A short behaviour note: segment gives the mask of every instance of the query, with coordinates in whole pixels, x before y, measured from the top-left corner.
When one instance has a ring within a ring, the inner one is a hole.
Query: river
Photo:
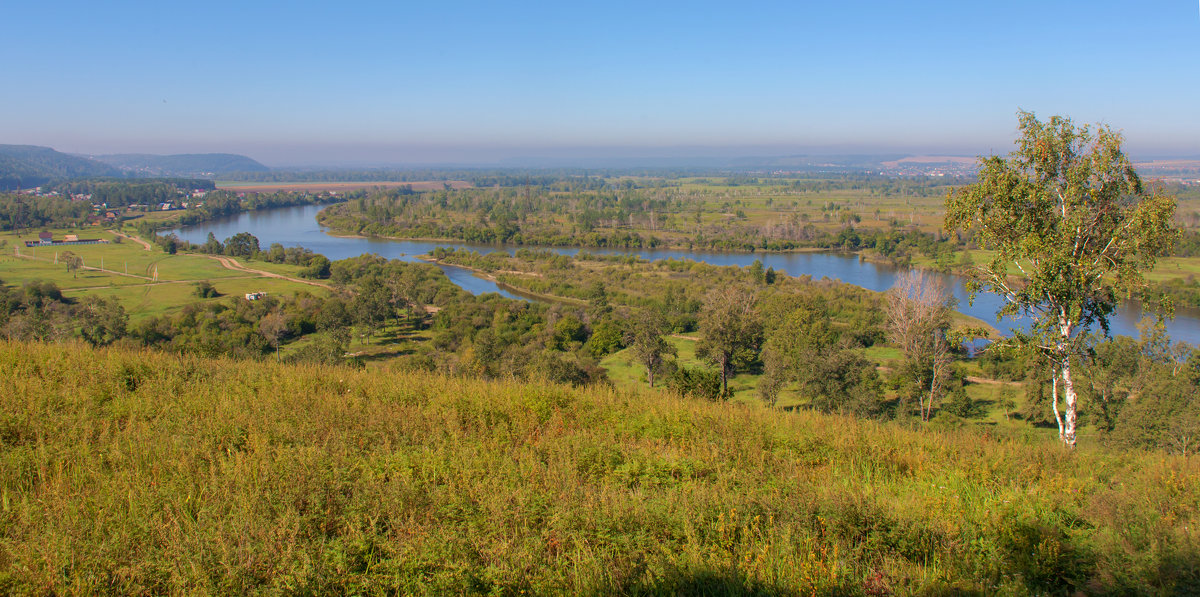
[[[197,244],[204,243],[210,231],[221,241],[240,232],[248,232],[257,237],[264,249],[274,242],[287,246],[302,246],[335,260],[371,253],[394,259],[417,261],[416,256],[430,253],[435,247],[464,248],[485,252],[504,250],[512,252],[515,248],[457,242],[412,241],[332,236],[316,223],[315,216],[324,206],[311,205],[241,213],[173,231],[182,239]],[[780,253],[736,253],[681,250],[649,250],[585,249],[593,253],[637,255],[647,260],[688,259],[723,266],[747,266],[760,259],[764,266],[792,276],[826,277],[881,292],[891,287],[903,270],[886,265],[861,261],[855,256],[826,252]],[[955,276],[941,275],[958,300],[958,311],[988,322],[1007,333],[1014,325],[1009,319],[996,324],[995,314],[1002,303],[998,296],[982,293],[969,305],[962,278]],[[1200,345],[1200,309],[1176,308],[1176,318],[1167,323],[1168,332],[1173,340]],[[509,298],[523,298],[500,288],[493,282],[479,277],[462,268],[440,265],[442,269],[455,284],[474,294],[496,292]],[[1140,305],[1134,301],[1125,301],[1109,319],[1113,335],[1139,336],[1136,324],[1144,316]],[[556,252],[573,255],[581,250],[577,248],[554,248]]]

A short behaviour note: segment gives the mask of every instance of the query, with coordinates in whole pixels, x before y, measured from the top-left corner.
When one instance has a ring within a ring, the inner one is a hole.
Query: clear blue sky
[[[245,154],[272,165],[406,162],[489,161],[515,156],[775,155],[805,152],[977,154],[1010,150],[1018,108],[1109,124],[1125,131],[1129,150],[1142,155],[1200,155],[1200,5],[1189,2],[611,2],[143,2],[10,2],[0,46],[7,81],[0,97],[0,143],[39,144],[70,152],[229,152]]]

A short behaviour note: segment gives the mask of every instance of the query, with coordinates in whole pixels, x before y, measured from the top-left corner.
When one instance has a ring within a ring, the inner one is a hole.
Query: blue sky
[[[969,155],[1010,150],[1018,108],[1120,127],[1134,156],[1200,155],[1200,8],[1195,2],[645,2],[199,3],[64,2],[9,5],[0,47],[8,80],[0,101],[0,142],[46,145],[70,152],[240,152],[272,165],[377,163],[488,162],[518,156],[611,156],[778,155],[793,153],[947,153]]]

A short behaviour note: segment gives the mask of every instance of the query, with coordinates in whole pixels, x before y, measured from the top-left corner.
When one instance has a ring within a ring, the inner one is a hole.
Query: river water
[[[435,247],[464,248],[485,252],[504,250],[511,252],[516,248],[458,242],[411,241],[332,236],[316,223],[315,216],[324,207],[314,205],[282,208],[243,213],[172,231],[182,239],[202,245],[210,231],[221,241],[240,232],[248,232],[257,237],[264,249],[274,242],[288,247],[302,246],[334,260],[374,253],[386,258],[417,262],[416,256],[430,253]],[[735,253],[680,250],[585,249],[593,253],[637,255],[647,260],[688,259],[721,266],[747,266],[760,259],[763,265],[792,276],[809,275],[816,279],[827,277],[876,291],[887,291],[904,270],[885,265],[860,261],[858,257],[826,252],[787,253]],[[982,293],[969,305],[962,278],[942,274],[943,279],[959,301],[957,310],[987,322],[1006,332],[1022,322],[1007,320],[997,323],[995,315],[1002,302],[998,296]],[[1200,310],[1177,308],[1175,319],[1166,324],[1172,340],[1200,344]],[[443,265],[442,269],[455,284],[474,294],[496,292],[509,298],[523,298],[498,287],[495,283],[477,276],[465,269]],[[1138,336],[1137,323],[1144,315],[1138,302],[1127,301],[1109,318],[1113,335]],[[582,250],[577,248],[554,248],[556,252],[572,255]]]

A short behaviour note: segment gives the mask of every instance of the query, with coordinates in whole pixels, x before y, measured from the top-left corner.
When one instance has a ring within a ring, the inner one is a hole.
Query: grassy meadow
[[[136,241],[117,237],[112,232],[95,228],[81,229],[56,229],[51,231],[58,240],[69,234],[76,234],[81,238],[98,238],[111,241],[105,244],[29,248],[24,246],[24,240],[36,239],[37,233],[0,232],[0,243],[5,243],[0,255],[0,278],[5,284],[16,285],[35,280],[46,280],[55,283],[67,297],[74,298],[90,295],[116,297],[134,322],[149,316],[166,314],[194,302],[223,299],[200,299],[194,293],[196,282],[209,280],[221,295],[240,295],[250,292],[286,293],[305,291],[315,294],[326,292],[322,288],[278,278],[269,278],[256,273],[229,269],[209,256],[193,254],[167,254],[155,245],[148,249]],[[297,277],[302,267],[238,258],[243,267],[291,277]],[[74,272],[68,270],[61,256],[68,251],[81,257],[85,267]]]
[[[0,351],[0,567],[0,592],[11,594],[315,593],[516,594],[1185,594],[1200,589],[1200,467],[1195,460],[1134,452],[1114,454],[1083,446],[1072,454],[1036,435],[975,430],[924,432],[802,411],[787,413],[753,404],[697,402],[647,390],[577,389],[552,384],[470,380],[427,373],[205,359],[143,351],[2,342]]]

